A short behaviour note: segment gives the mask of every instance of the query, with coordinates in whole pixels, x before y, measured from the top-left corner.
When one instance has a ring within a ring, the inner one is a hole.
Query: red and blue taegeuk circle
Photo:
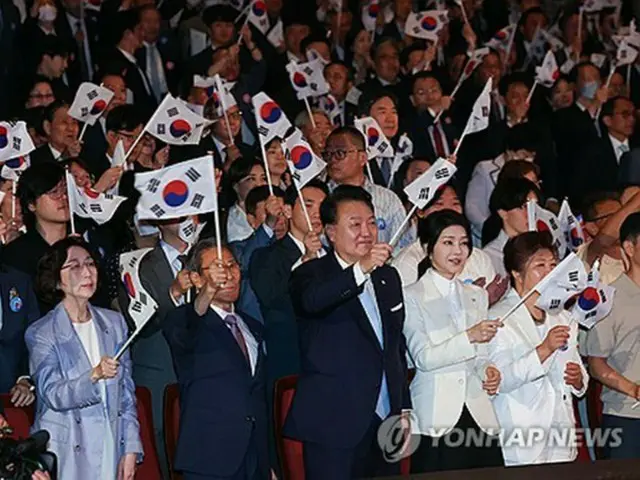
[[[175,119],[171,124],[169,130],[173,137],[178,138],[188,134],[191,132],[191,126],[186,120],[182,119]]]
[[[378,3],[373,3],[369,5],[367,9],[367,12],[370,17],[377,17],[380,8]]]
[[[7,129],[3,126],[0,125],[0,148],[3,148],[7,146],[8,142],[8,133]]]
[[[123,276],[123,282],[125,289],[127,293],[130,297],[135,298],[137,293],[130,273],[126,272]]]
[[[260,115],[262,119],[267,123],[271,124],[276,122],[282,117],[282,112],[279,106],[275,102],[269,101],[264,103],[260,109]]]
[[[328,97],[327,97],[325,101],[325,107],[326,111],[331,112],[336,108],[336,105],[332,98]]]
[[[254,15],[259,16],[263,16],[266,12],[266,5],[264,1],[258,0],[253,3],[252,8]]]
[[[179,207],[185,203],[189,196],[189,190],[185,182],[181,180],[173,180],[167,183],[162,192],[162,198],[167,205],[174,208]]]
[[[600,302],[600,296],[596,288],[592,287],[587,287],[578,298],[578,305],[582,310],[587,311],[592,310],[598,306]]]
[[[538,232],[541,232],[550,231],[550,229],[546,222],[545,222],[541,220],[537,220],[536,224],[536,228]]]
[[[421,25],[423,29],[428,31],[432,31],[436,29],[438,25],[438,21],[435,17],[431,16],[424,16],[421,21]]]
[[[581,237],[577,228],[572,228],[570,232],[570,240],[571,244],[573,247],[577,247],[581,245],[584,241],[582,237]]]
[[[291,151],[291,158],[297,170],[301,170],[306,168],[310,166],[313,160],[312,154],[306,147],[302,146],[295,146]]]
[[[294,72],[293,77],[292,79],[295,86],[299,88],[303,88],[307,86],[308,84],[305,75],[299,72]]]
[[[507,36],[507,32],[501,30],[495,34],[494,39],[501,41],[502,41],[506,40]]]
[[[105,101],[101,99],[94,102],[94,103],[90,111],[91,115],[97,115],[101,113],[106,109],[107,105],[106,101]]]
[[[100,192],[97,191],[92,189],[92,188],[87,187],[83,189],[86,196],[92,199],[96,199],[99,197],[100,193]]]
[[[8,160],[4,163],[8,168],[15,169],[13,170],[18,169],[23,166],[26,162],[24,156],[20,156],[20,157],[13,158]]]
[[[373,127],[368,127],[367,132],[368,146],[372,146],[376,144],[378,141],[380,137],[380,135],[377,129]]]

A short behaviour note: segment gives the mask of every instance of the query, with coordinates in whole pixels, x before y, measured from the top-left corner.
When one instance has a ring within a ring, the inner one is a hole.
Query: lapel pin
[[[23,304],[21,297],[20,297],[16,288],[12,287],[9,292],[9,306],[11,311],[15,313],[19,312],[22,308]]]

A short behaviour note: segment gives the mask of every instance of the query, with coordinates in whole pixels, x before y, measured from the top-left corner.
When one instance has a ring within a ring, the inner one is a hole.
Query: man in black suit
[[[601,115],[603,131],[603,137],[589,143],[597,148],[585,150],[579,165],[575,165],[569,185],[570,198],[574,200],[580,200],[587,194],[604,191],[615,191],[619,184],[619,167],[630,153],[631,148],[630,139],[634,132],[636,122],[634,104],[627,98],[619,96],[609,100],[603,105]]]
[[[353,121],[356,115],[357,107],[351,103],[346,101],[347,94],[353,86],[353,73],[344,62],[338,61],[334,61],[326,66],[324,70],[324,76],[329,86],[330,92],[337,102],[336,108],[338,113],[326,112],[333,120],[334,126],[347,126],[353,125]]]
[[[29,276],[15,270],[2,267],[0,271],[0,296],[1,300],[0,323],[0,393],[9,393],[13,404],[18,407],[29,405],[35,400],[31,381],[29,377],[28,354],[24,339],[24,334],[28,326],[40,318],[38,303],[32,288],[32,284]]]
[[[68,114],[69,105],[63,102],[55,101],[45,108],[43,126],[44,131],[47,136],[47,143],[39,147],[30,154],[30,159],[31,165],[38,165],[44,163],[58,162],[68,158],[73,158],[78,157],[81,151],[81,144],[78,139],[79,129],[78,122]]]
[[[118,72],[124,79],[128,90],[131,94],[134,103],[138,106],[145,117],[150,117],[157,107],[158,103],[152,91],[150,82],[135,56],[136,51],[142,46],[142,28],[140,20],[140,13],[137,9],[120,12],[116,15],[112,26],[115,45],[109,54],[105,54],[102,68],[112,72]]]
[[[264,350],[261,324],[245,314],[234,309],[240,290],[241,275],[239,266],[228,248],[221,246],[220,257],[214,241],[202,240],[194,247],[189,263],[190,276],[199,292],[193,303],[174,310],[165,325],[164,332],[171,347],[180,387],[181,403],[181,422],[174,467],[183,472],[185,480],[263,480],[268,477],[267,428],[267,416],[264,386]]]
[[[394,94],[399,98],[404,98],[400,75],[401,74],[400,55],[400,47],[398,42],[392,38],[387,37],[383,37],[371,48],[374,65],[374,76],[362,84],[361,90],[364,92],[370,89],[378,89],[382,87],[388,90]]]
[[[211,46],[206,48],[199,53],[191,57],[188,61],[188,67],[189,75],[198,74],[206,76],[207,71],[213,63],[213,53],[218,49],[232,44],[235,38],[236,31],[234,22],[237,15],[237,11],[228,5],[214,5],[205,9],[202,14],[203,23],[209,28]]]
[[[159,103],[168,91],[176,95],[180,76],[180,54],[179,47],[170,32],[161,32],[161,18],[160,13],[154,5],[147,5],[141,9],[140,14],[143,37],[143,45],[135,54],[138,64],[145,73],[155,98]]]
[[[320,213],[325,232],[334,250],[323,257],[303,264],[294,270],[290,282],[291,296],[298,319],[301,356],[301,372],[297,388],[284,429],[284,435],[304,442],[305,477],[309,480],[342,480],[398,474],[398,464],[385,463],[377,438],[378,426],[390,415],[396,415],[409,406],[405,340],[402,333],[404,314],[401,285],[397,272],[386,264],[393,250],[389,244],[377,243],[377,226],[371,197],[360,187],[340,186],[322,203]]]

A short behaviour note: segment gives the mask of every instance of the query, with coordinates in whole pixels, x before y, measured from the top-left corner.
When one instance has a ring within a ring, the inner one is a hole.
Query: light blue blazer
[[[92,383],[90,377],[92,366],[64,308],[60,302],[57,307],[28,328],[25,338],[29,352],[30,370],[37,388],[37,406],[33,431],[44,429],[50,433],[49,449],[58,456],[58,478],[66,480],[80,480],[96,478],[103,469],[102,461],[104,446],[104,435],[109,431],[106,422],[108,417],[115,440],[114,472],[120,459],[125,453],[136,453],[140,458],[143,451],[139,432],[134,385],[131,374],[131,361],[128,351],[121,358],[117,378],[106,380],[107,403],[105,416],[105,407],[101,394],[100,382]],[[114,311],[90,306],[90,310],[97,332],[101,355],[113,356],[126,339],[127,331],[123,317]]]

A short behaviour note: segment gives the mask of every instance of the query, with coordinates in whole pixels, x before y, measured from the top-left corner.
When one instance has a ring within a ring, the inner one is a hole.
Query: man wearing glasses
[[[332,190],[339,185],[351,185],[364,188],[371,196],[374,207],[378,229],[378,238],[380,242],[389,243],[393,236],[400,227],[406,214],[402,204],[397,195],[387,188],[375,184],[365,176],[364,170],[368,160],[363,135],[356,129],[352,127],[342,127],[333,131],[328,138],[323,156],[328,165],[327,169],[330,180],[328,186]],[[409,244],[415,239],[415,233],[413,227],[409,227],[403,234],[395,247],[400,249]]]

